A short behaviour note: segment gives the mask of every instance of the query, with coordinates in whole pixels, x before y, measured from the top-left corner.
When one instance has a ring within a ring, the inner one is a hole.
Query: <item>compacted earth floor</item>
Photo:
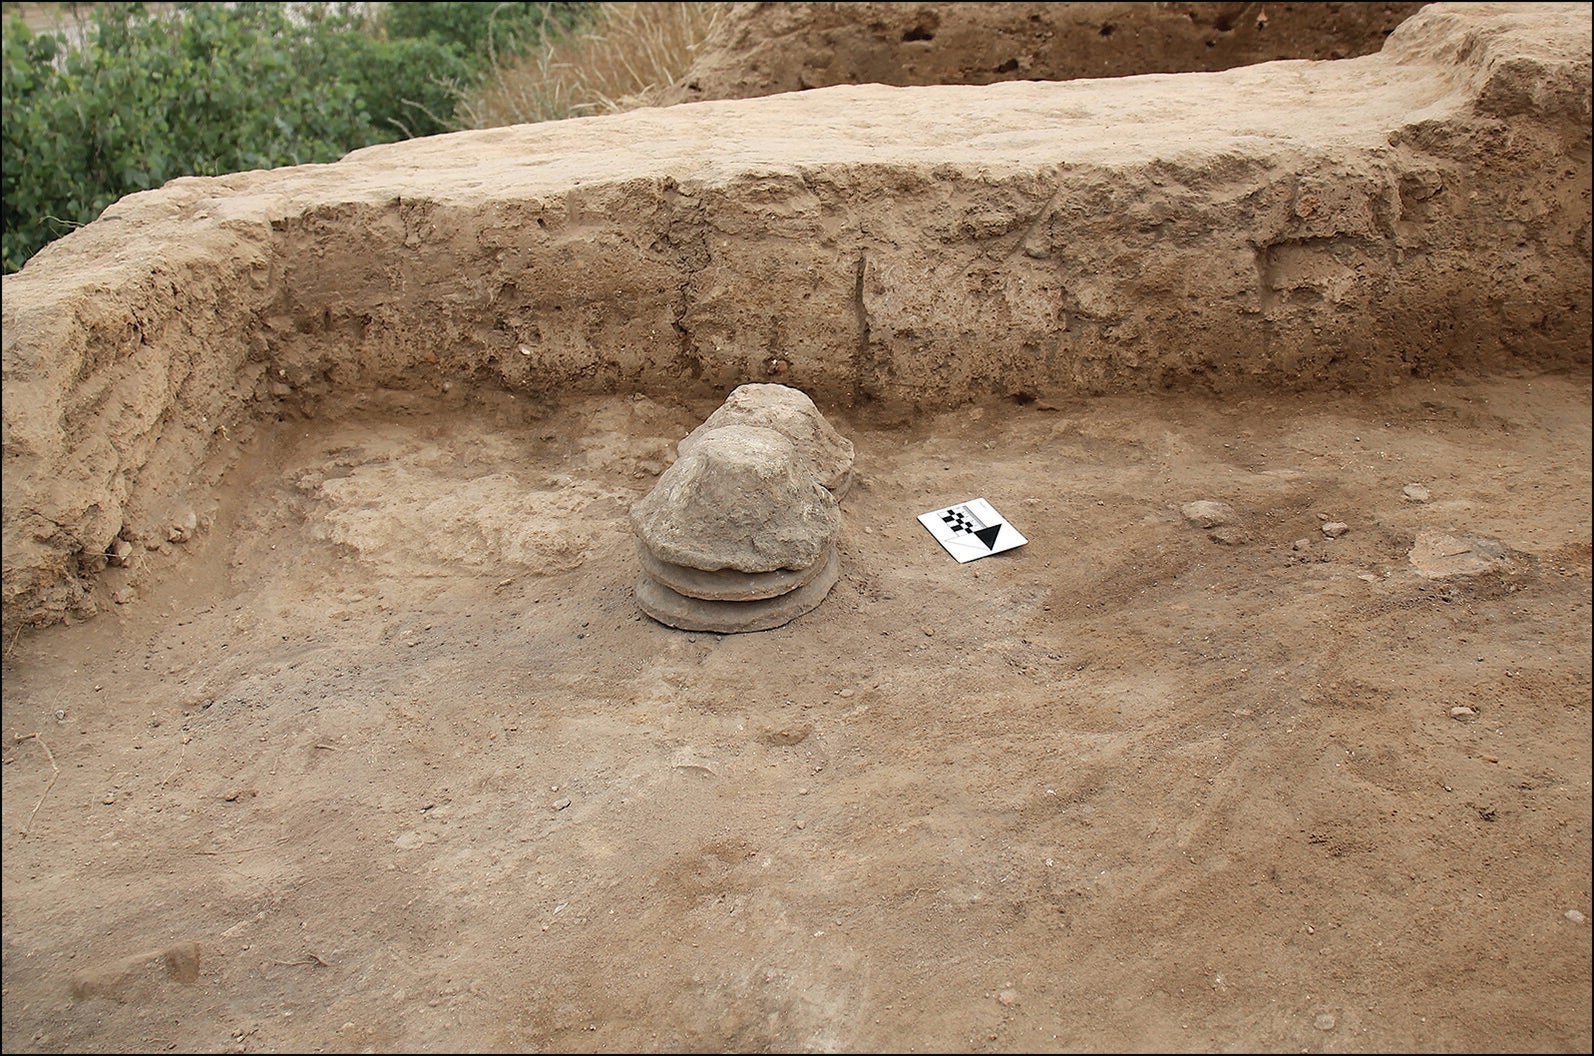
[[[925,1051],[1588,1051],[1591,1045],[1590,378],[1585,372],[1411,382],[1378,394],[993,399],[934,414],[819,405],[855,446],[857,480],[842,504],[841,579],[820,608],[779,629],[739,636],[678,632],[641,615],[632,594],[639,567],[627,514],[718,400],[635,395],[536,399],[456,385],[437,393],[372,392],[252,429],[197,524],[105,573],[120,602],[90,621],[20,634],[3,644],[3,1045],[6,1052]],[[982,497],[1029,539],[1023,547],[959,565],[916,520],[919,513]]]

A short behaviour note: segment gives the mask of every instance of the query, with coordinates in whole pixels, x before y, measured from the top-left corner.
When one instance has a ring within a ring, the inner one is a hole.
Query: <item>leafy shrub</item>
[[[539,42],[589,22],[597,3],[471,2],[388,3],[379,14],[379,25],[391,39],[430,39],[454,46],[462,55],[486,68],[494,55],[508,57],[524,53]]]
[[[579,21],[589,4],[404,3],[384,5],[373,19],[363,5],[343,3],[180,3],[164,14],[151,15],[143,4],[98,4],[80,47],[57,34],[33,34],[18,17],[6,23],[3,47],[3,120],[0,134],[3,211],[0,251],[6,273],[15,271],[45,243],[89,221],[125,194],[159,186],[172,178],[335,160],[356,147],[451,130],[459,92],[480,80],[492,66],[482,49],[504,29],[506,46]]]

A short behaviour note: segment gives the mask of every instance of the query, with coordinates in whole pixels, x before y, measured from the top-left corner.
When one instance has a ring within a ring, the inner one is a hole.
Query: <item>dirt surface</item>
[[[4,661],[4,1047],[6,1051],[1588,1051],[1590,1044],[1590,377],[1584,372],[1410,383],[1382,395],[1044,397],[913,416],[821,405],[856,448],[858,481],[843,503],[842,579],[821,608],[778,630],[730,636],[676,632],[640,616],[631,591],[639,569],[626,514],[716,402],[633,395],[542,400],[457,385],[440,398],[377,391],[257,429],[190,538],[147,551],[149,575],[107,615],[8,641]],[[920,512],[983,495],[1030,539],[1017,550],[959,566],[914,519]],[[1203,528],[1180,511],[1198,499],[1232,506],[1230,523]]]
[[[1430,4],[1364,58],[1092,81],[921,87],[848,86],[449,136],[358,151],[339,163],[180,181],[124,200],[5,279],[3,722],[0,732],[4,1051],[1122,1051],[1587,1052],[1591,1049],[1591,420],[1588,6]],[[805,390],[854,446],[856,480],[841,506],[840,580],[820,607],[780,629],[730,636],[670,630],[639,613],[629,511],[733,386],[771,380]],[[916,515],[983,496],[1030,542],[962,566],[939,548]]]

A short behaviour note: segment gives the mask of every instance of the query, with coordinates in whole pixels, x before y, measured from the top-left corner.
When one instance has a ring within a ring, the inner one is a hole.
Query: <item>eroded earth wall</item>
[[[195,493],[247,423],[338,391],[381,385],[425,391],[461,378],[528,392],[653,390],[720,396],[743,381],[781,380],[827,406],[862,401],[941,407],[989,394],[1373,385],[1436,371],[1588,366],[1590,247],[1590,12],[1587,4],[1431,5],[1403,23],[1377,55],[1333,61],[1282,61],[1218,72],[918,88],[850,86],[443,136],[357,151],[338,163],[184,180],[126,198],[4,280],[4,617],[7,628],[91,612],[106,553],[192,532]]]
[[[1014,80],[1061,80],[1217,70],[1285,58],[1338,59],[1376,52],[1399,23],[1423,7],[1424,3],[1145,3],[742,3],[730,4],[690,70],[668,95],[670,101],[744,98],[844,84],[878,83],[887,85],[986,84]]]

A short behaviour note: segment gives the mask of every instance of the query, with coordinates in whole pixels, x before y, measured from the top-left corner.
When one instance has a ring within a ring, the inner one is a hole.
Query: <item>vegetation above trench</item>
[[[44,245],[95,219],[115,200],[177,178],[331,161],[358,147],[457,130],[623,109],[649,102],[648,92],[679,72],[717,15],[718,4],[499,3],[318,3],[6,4],[3,50],[3,231],[0,248],[6,274],[17,270]]]

